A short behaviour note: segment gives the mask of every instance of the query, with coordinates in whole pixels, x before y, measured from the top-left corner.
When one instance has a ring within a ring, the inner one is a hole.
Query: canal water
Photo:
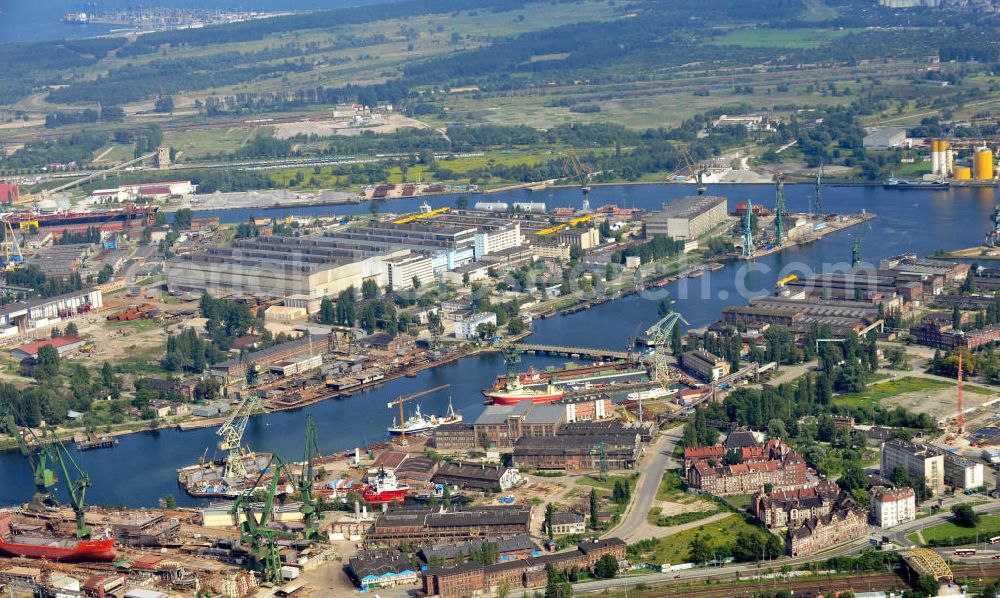
[[[703,326],[717,319],[724,305],[745,303],[750,295],[770,293],[776,280],[789,273],[844,267],[851,260],[851,229],[831,234],[819,241],[759,259],[751,265],[738,261],[698,279],[691,279],[606,304],[567,317],[558,316],[534,322],[531,342],[623,348],[629,339],[657,320],[657,302],[667,296],[692,326]],[[403,378],[344,400],[331,400],[295,411],[255,417],[249,424],[244,440],[256,450],[277,452],[289,461],[301,459],[306,413],[316,417],[321,452],[342,451],[387,438],[385,429],[397,411],[387,409],[385,403],[401,395],[449,383],[452,387],[418,399],[425,414],[444,413],[450,396],[456,409],[471,421],[483,410],[481,391],[504,367],[498,355],[482,355],[422,372],[414,378]],[[959,189],[943,191],[896,191],[873,187],[825,187],[822,196],[827,213],[874,212],[877,216],[864,234],[863,255],[868,263],[907,251],[926,256],[939,249],[953,249],[977,244],[989,228],[995,189]],[[176,485],[176,467],[197,462],[207,448],[211,458],[217,438],[214,427],[186,432],[166,430],[124,436],[119,447],[76,454],[79,464],[89,472],[93,485],[86,496],[94,504],[150,506],[170,492],[185,506],[205,503],[186,496]],[[657,209],[661,202],[692,193],[689,187],[673,185],[596,186],[591,193],[591,204]],[[26,502],[33,491],[28,465],[17,452],[0,452],[0,505]],[[545,201],[549,208],[579,204],[580,192],[576,189],[560,189],[539,193],[519,191],[488,196],[495,201]],[[774,189],[767,185],[711,185],[708,193],[728,196],[730,207],[745,199],[773,208]],[[258,217],[269,216],[363,213],[370,208],[359,205],[251,211]],[[806,211],[814,190],[810,185],[787,185],[786,203],[790,211]],[[400,212],[415,211],[424,198],[383,203],[384,211]],[[524,356],[524,368],[563,364],[564,359]],[[249,219],[251,210],[209,212],[231,222]],[[454,204],[454,196],[425,198],[434,208]],[[484,196],[471,196],[472,202]]]

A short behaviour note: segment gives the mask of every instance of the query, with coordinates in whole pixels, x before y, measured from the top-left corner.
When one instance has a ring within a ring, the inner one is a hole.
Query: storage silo
[[[977,149],[974,154],[974,166],[973,164],[974,175],[977,180],[992,180],[994,177],[993,156],[992,151],[985,147]]]
[[[955,166],[953,173],[953,178],[956,180],[971,180],[972,170],[969,166]]]

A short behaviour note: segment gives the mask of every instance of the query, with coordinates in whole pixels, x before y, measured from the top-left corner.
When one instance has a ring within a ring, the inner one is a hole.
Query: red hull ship
[[[535,403],[546,403],[556,401],[564,397],[565,393],[561,388],[548,383],[544,389],[535,389],[524,386],[519,376],[509,377],[503,389],[489,389],[484,391],[484,395],[494,405],[515,405],[523,401],[529,401]]]
[[[398,484],[394,475],[391,471],[387,471],[380,469],[374,482],[368,485],[363,493],[363,497],[367,503],[377,504],[397,502],[403,502],[407,493],[409,490],[409,486],[404,484]]]
[[[117,557],[114,548],[115,538],[108,538],[93,540],[80,540],[73,538],[49,537],[41,535],[15,534],[9,513],[1,513],[0,518],[0,553],[12,556],[32,558],[42,558],[55,561],[74,562],[113,561]]]
[[[131,226],[142,227],[152,223],[158,208],[157,206],[130,206],[126,208],[87,212],[62,212],[46,213],[22,212],[6,214],[3,219],[10,222],[13,227],[36,226],[40,229],[47,231],[83,231],[90,227],[95,226],[106,231],[121,231]]]

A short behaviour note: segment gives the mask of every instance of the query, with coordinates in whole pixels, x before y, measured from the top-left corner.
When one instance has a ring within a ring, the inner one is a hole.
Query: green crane
[[[0,432],[5,432],[14,437],[18,444],[21,453],[26,458],[33,473],[35,490],[31,505],[34,510],[43,510],[47,507],[56,505],[57,501],[54,497],[51,489],[55,486],[57,479],[55,474],[49,466],[49,453],[43,446],[36,451],[28,445],[21,433],[13,416],[9,413],[0,416]]]
[[[775,175],[776,192],[775,215],[775,245],[782,246],[785,238],[784,221],[785,206],[784,203],[783,178],[780,172]]]
[[[241,543],[248,547],[248,559],[246,563],[247,568],[258,573],[264,582],[277,583],[281,581],[281,560],[276,539],[292,537],[288,534],[268,527],[273,518],[275,498],[277,494],[277,487],[282,474],[287,473],[285,465],[276,456],[271,459],[268,467],[262,470],[255,483],[236,499],[231,510],[238,522],[242,514],[244,520],[240,523]],[[273,476],[259,514],[255,512],[252,496],[266,471],[271,471]]]
[[[63,478],[66,482],[71,504],[76,520],[76,527],[75,536],[79,539],[87,539],[91,537],[92,531],[85,523],[85,501],[86,489],[92,485],[88,473],[78,466],[66,446],[58,439],[45,446],[50,452],[50,459],[58,462]],[[67,462],[76,470],[77,478],[71,481],[70,471]]]
[[[743,257],[753,257],[754,253],[752,225],[753,225],[753,207],[752,200],[747,198],[745,210],[743,216],[743,244],[742,253]]]
[[[317,507],[317,501],[314,492],[314,462],[319,453],[318,449],[317,434],[313,416],[309,414],[306,421],[306,436],[303,468],[297,484],[302,504],[300,511],[303,515],[304,527],[304,535],[306,539],[316,539],[320,537],[319,526],[320,514]]]

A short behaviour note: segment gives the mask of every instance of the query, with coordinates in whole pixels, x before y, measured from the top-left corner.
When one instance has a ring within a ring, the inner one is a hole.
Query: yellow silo
[[[956,180],[967,180],[971,179],[972,171],[970,167],[964,166],[955,166],[953,173],[953,178]]]
[[[990,149],[984,147],[976,150],[974,154],[974,175],[977,180],[991,180],[994,178],[993,155]]]

